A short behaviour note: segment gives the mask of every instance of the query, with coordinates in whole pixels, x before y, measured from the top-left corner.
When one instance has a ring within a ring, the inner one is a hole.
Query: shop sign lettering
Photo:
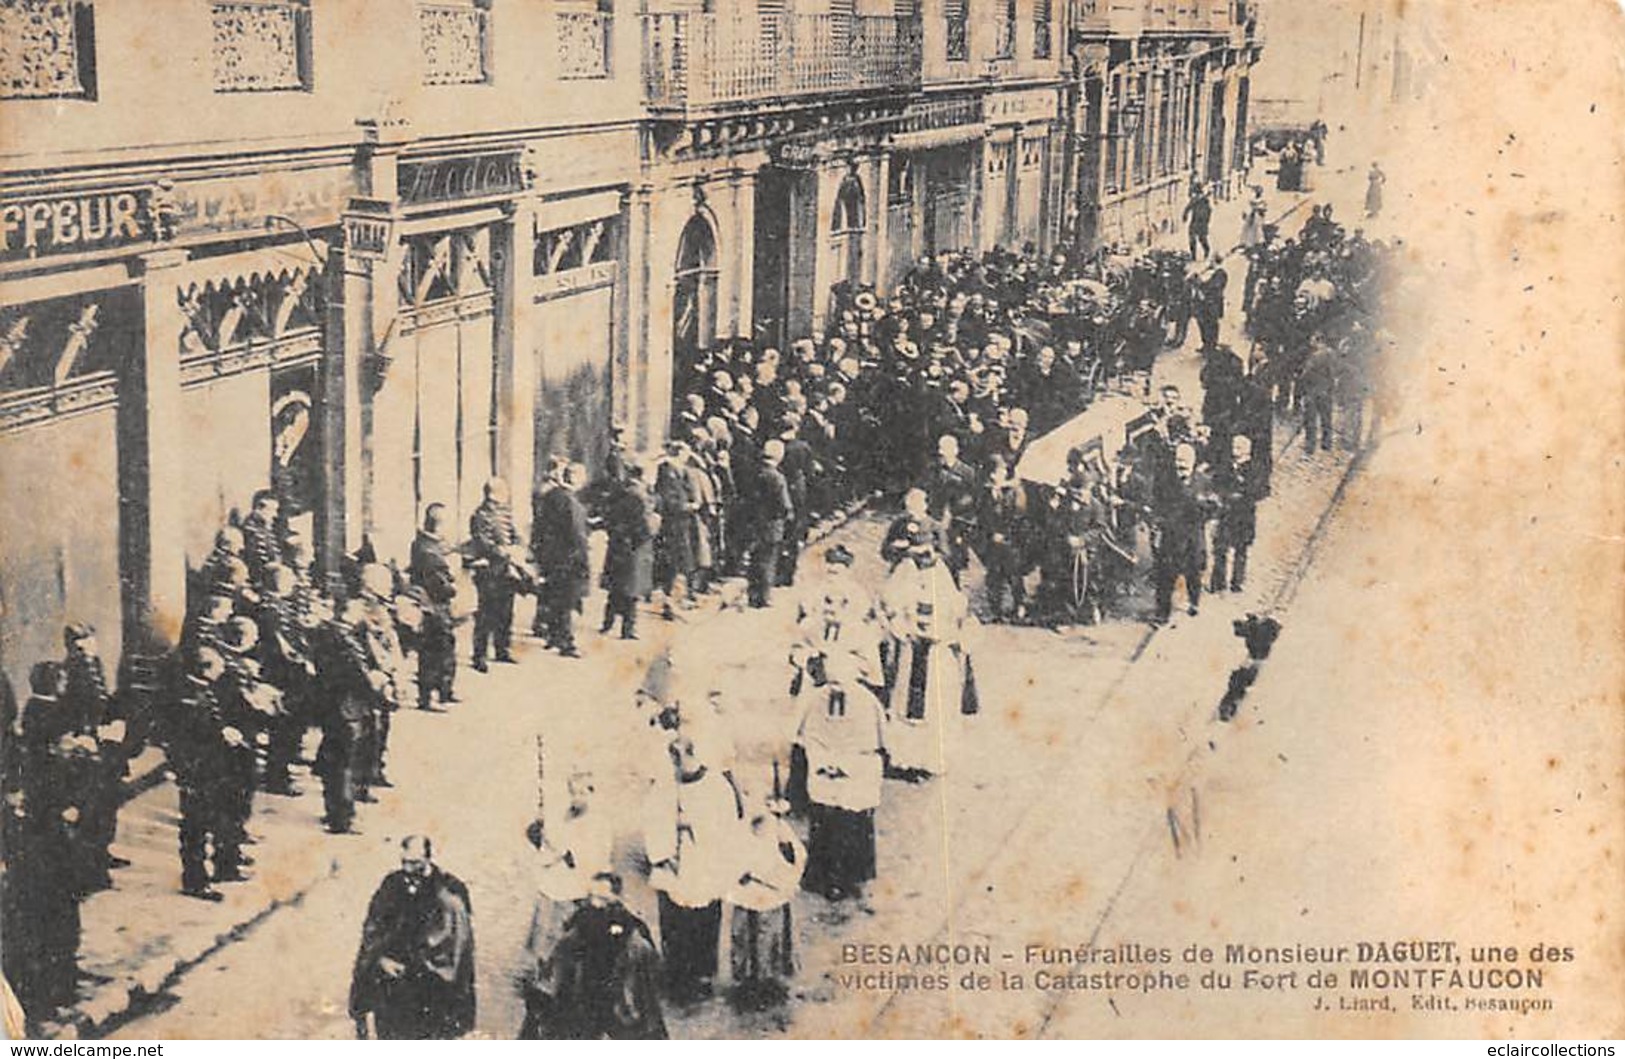
[[[463,156],[419,162],[402,162],[397,173],[401,201],[405,205],[451,202],[520,193],[525,190],[525,176],[520,151],[489,155]]]
[[[0,236],[3,240],[4,261],[22,260],[59,254],[94,250],[148,240],[151,232],[145,191],[127,190],[7,203],[0,207]]]

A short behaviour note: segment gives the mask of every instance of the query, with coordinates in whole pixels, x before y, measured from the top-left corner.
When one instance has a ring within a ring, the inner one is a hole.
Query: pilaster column
[[[535,485],[535,406],[537,379],[534,300],[531,295],[532,259],[534,251],[536,204],[533,198],[518,199],[507,221],[492,227],[492,278],[495,301],[495,344],[498,400],[497,473],[508,481],[516,499],[516,509],[528,514],[529,507],[523,503]]]
[[[123,465],[120,498],[120,535],[124,553],[122,599],[125,649],[148,654],[166,650],[178,643],[185,616],[187,579],[184,533],[183,491],[177,487],[186,474],[181,427],[180,335],[186,323],[177,298],[178,269],[189,259],[186,250],[165,249],[142,256],[139,266],[143,281],[144,339],[138,357],[129,362],[119,405],[120,460]]]
[[[345,554],[359,548],[364,530],[368,471],[364,455],[363,392],[366,358],[373,342],[371,307],[373,264],[335,247],[328,260],[329,292],[325,356],[322,375],[322,452],[327,465],[327,477],[317,549],[321,568],[330,573],[339,571]]]

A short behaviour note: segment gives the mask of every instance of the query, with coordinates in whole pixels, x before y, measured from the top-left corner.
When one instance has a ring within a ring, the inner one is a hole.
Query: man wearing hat
[[[794,585],[800,556],[810,525],[810,501],[815,468],[812,448],[801,436],[803,418],[799,413],[789,412],[784,416],[780,438],[785,449],[780,471],[784,477],[791,502],[791,513],[787,522],[775,583],[780,588]]]
[[[225,661],[214,646],[198,645],[189,650],[180,680],[159,720],[158,732],[170,768],[175,774],[179,796],[179,844],[182,893],[201,900],[219,902],[224,896],[212,888],[207,863],[211,844],[216,875],[227,879],[240,871],[240,836],[224,794],[231,755],[248,746],[241,731],[223,721],[219,684],[225,672]]]
[[[269,746],[271,726],[281,712],[281,694],[260,680],[260,666],[255,657],[259,642],[259,627],[248,617],[236,617],[227,623],[222,634],[225,668],[216,690],[221,722],[240,736],[228,742],[222,786],[223,829],[229,832],[236,847],[250,843],[246,829],[253,812],[258,748]],[[241,869],[254,863],[251,858],[240,854],[233,863],[224,863],[216,856],[214,881],[235,882],[249,878]]]
[[[618,619],[621,624],[620,637],[625,640],[636,640],[637,602],[652,590],[653,540],[659,518],[645,489],[643,468],[634,462],[627,469],[628,480],[616,488],[608,499],[604,519],[608,539],[601,580],[608,594],[600,633],[609,633]]]
[[[308,724],[311,701],[315,693],[316,668],[312,656],[308,627],[300,621],[296,594],[298,589],[297,576],[292,569],[275,562],[266,568],[259,617],[259,660],[262,677],[282,693],[282,711],[270,724],[270,742],[266,757],[264,782],[266,791],[285,796],[297,796],[303,792],[292,782],[290,767],[299,754],[300,744]]]
[[[281,502],[271,489],[262,489],[255,492],[252,500],[250,514],[243,520],[241,529],[244,543],[242,557],[249,567],[251,582],[257,586],[264,583],[266,569],[282,560],[282,546],[279,539],[278,518]]]
[[[425,508],[423,525],[413,541],[407,574],[411,583],[419,589],[424,601],[418,651],[418,709],[434,710],[433,697],[438,696],[441,709],[457,700],[454,688],[456,669],[455,622],[450,608],[458,590],[450,562],[452,548],[444,535],[447,517],[445,504],[436,502]]]
[[[73,623],[64,628],[65,655],[62,666],[67,683],[61,699],[64,716],[74,731],[85,738],[94,749],[84,760],[80,780],[84,806],[84,820],[77,832],[79,839],[77,850],[80,878],[88,890],[111,887],[110,870],[129,866],[129,861],[109,852],[116,833],[120,783],[124,777],[133,742],[117,696],[111,695],[94,627],[86,623]]]
[[[780,468],[785,456],[785,446],[783,440],[773,439],[764,444],[759,468],[752,477],[753,499],[750,514],[754,538],[748,565],[748,591],[750,606],[763,609],[768,606],[771,590],[777,580],[777,567],[784,544],[786,529],[795,511],[794,505],[785,476]]]
[[[366,620],[366,606],[361,600],[350,600],[336,617],[322,627],[317,641],[319,665],[327,695],[318,718],[323,734],[314,769],[323,781],[325,829],[334,834],[354,833],[353,823],[359,784],[369,778],[363,757],[374,716],[374,702],[387,682],[384,674],[373,667],[362,628]]]
[[[483,486],[483,499],[470,518],[469,566],[473,571],[478,602],[475,620],[472,665],[477,672],[487,672],[487,648],[493,651],[498,663],[512,663],[511,642],[515,589],[512,575],[513,549],[520,543],[509,500],[509,489],[504,479],[492,477]]]
[[[537,624],[547,643],[566,657],[579,657],[574,630],[574,616],[581,607],[588,590],[590,574],[588,514],[577,492],[586,479],[585,466],[575,464],[560,466],[555,478],[537,500],[532,531],[532,550],[542,583],[537,602]]]

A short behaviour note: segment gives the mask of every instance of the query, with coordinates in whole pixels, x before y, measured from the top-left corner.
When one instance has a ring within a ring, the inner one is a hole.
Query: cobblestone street
[[[630,906],[653,925],[656,905],[634,863],[647,742],[630,705],[650,660],[665,649],[720,691],[739,744],[738,778],[749,791],[765,791],[795,725],[785,660],[797,598],[816,589],[817,552],[839,542],[858,556],[854,579],[877,585],[884,517],[862,514],[810,551],[802,585],[781,592],[768,612],[718,606],[714,598],[670,623],[646,614],[637,643],[587,634],[585,660],[567,661],[521,640],[518,665],[459,676],[463,702],[446,715],[401,712],[392,739],[394,787],[360,818],[363,836],[324,836],[314,779],[301,800],[259,796],[256,880],[229,890],[225,906],[200,906],[173,893],[173,789],[162,785],[127,806],[121,844],[138,863],[87,907],[87,969],[109,981],[97,1000],[116,1037],[346,1037],[353,1032],[344,1008],[354,947],[370,890],[396,864],[398,839],[419,830],[436,836],[437,860],[471,887],[478,936],[479,1035],[511,1038],[524,1012],[514,985],[529,919],[533,852],[524,837],[536,784],[538,736],[547,768],[593,771],[604,811],[614,814]],[[846,1035],[861,1027],[876,1035],[1037,1033],[1053,1011],[1037,992],[1028,1004],[967,1005],[960,994],[841,989],[841,946],[853,942],[1014,944],[1093,935],[1147,852],[1168,844],[1167,817],[1193,811],[1180,776],[1221,725],[1213,716],[1230,670],[1246,657],[1231,620],[1281,603],[1303,575],[1311,543],[1350,467],[1346,452],[1302,457],[1290,421],[1277,426],[1278,465],[1245,592],[1206,598],[1201,614],[1156,630],[1133,618],[1144,601],[1123,599],[1124,617],[1062,630],[985,624],[978,656],[984,711],[954,725],[950,773],[921,786],[889,781],[879,815],[880,875],[862,906],[839,906],[803,893],[795,906],[802,970],[787,1008],[761,1015],[737,1016],[721,998],[667,1013],[673,1036]],[[1157,375],[1196,397],[1194,335],[1189,348],[1163,355]],[[299,965],[297,974],[262,976],[251,1010],[238,1005],[235,968]],[[594,597],[582,623],[590,626],[602,602]],[[152,958],[191,948],[192,959]]]

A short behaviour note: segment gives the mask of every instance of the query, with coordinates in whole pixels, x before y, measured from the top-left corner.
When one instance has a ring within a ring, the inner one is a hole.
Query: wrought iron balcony
[[[715,108],[782,97],[911,87],[919,84],[921,65],[919,20],[884,16],[789,15],[731,16],[688,13],[658,13],[643,16],[643,80],[645,105],[658,110],[686,110]]]
[[[1072,7],[1072,31],[1095,36],[1134,36],[1141,33],[1178,34],[1229,34],[1236,26],[1238,8],[1246,8],[1232,0],[1077,0]]]

